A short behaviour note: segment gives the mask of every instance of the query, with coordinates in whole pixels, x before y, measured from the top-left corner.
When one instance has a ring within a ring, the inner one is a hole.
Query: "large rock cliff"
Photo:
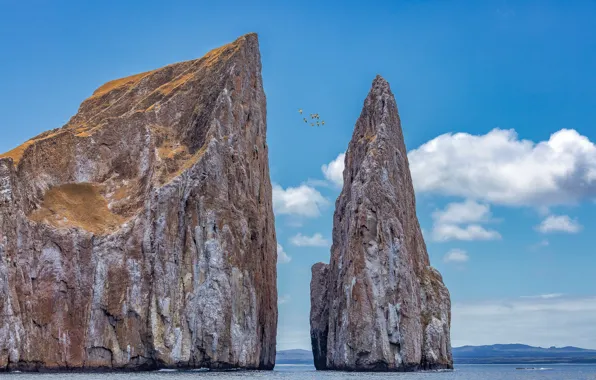
[[[179,63],[107,83],[81,104],[78,113],[62,128],[46,132],[0,157],[0,369],[147,369],[169,367],[271,369],[274,365],[277,327],[276,242],[266,139],[266,100],[262,85],[260,56],[257,36],[251,33],[196,60]]]
[[[324,370],[391,371],[405,371],[452,368],[450,337],[450,296],[440,274],[431,267],[415,209],[415,198],[397,105],[388,83],[379,75],[374,81],[354,130],[345,158],[344,182],[343,189],[336,203],[330,265],[319,263],[314,266],[311,287],[311,337],[316,368]]]

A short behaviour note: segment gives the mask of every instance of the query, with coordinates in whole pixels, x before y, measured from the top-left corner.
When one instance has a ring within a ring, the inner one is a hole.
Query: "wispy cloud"
[[[539,242],[532,245],[530,247],[531,250],[537,250],[540,248],[549,246],[550,244],[549,240],[545,239],[544,239]]]
[[[436,210],[432,215],[435,222],[439,224],[454,224],[477,223],[490,221],[492,216],[489,205],[480,203],[473,200],[466,200],[463,202],[456,202],[450,203],[442,210]]]
[[[463,263],[468,261],[469,257],[466,251],[459,249],[451,249],[444,257],[444,262],[449,263]]]
[[[573,220],[567,215],[550,215],[543,220],[536,228],[540,232],[545,234],[548,233],[558,232],[571,233],[578,233],[582,228],[581,224],[577,220]]]
[[[452,240],[470,241],[483,240],[493,240],[500,239],[501,235],[497,231],[485,229],[485,228],[479,225],[469,225],[465,227],[461,227],[456,225],[447,224],[443,225],[437,225],[433,230],[433,240],[441,242]]]
[[[442,242],[452,240],[472,241],[477,240],[491,240],[500,239],[501,235],[496,231],[488,229],[478,223],[487,223],[492,221],[492,216],[489,205],[480,203],[473,200],[467,200],[463,202],[455,202],[447,204],[444,210],[436,210],[432,215],[434,221],[432,234],[433,240]]]
[[[549,299],[562,297],[565,294],[559,293],[551,293],[549,294],[545,294],[530,296],[522,296],[519,298],[523,298],[538,299],[536,298],[543,299]]]
[[[316,233],[312,236],[306,236],[299,233],[290,239],[290,244],[301,247],[326,247],[331,245],[330,241],[322,236],[320,233]]]
[[[281,244],[278,243],[277,246],[277,258],[278,264],[285,264],[290,262],[292,258],[286,253]]]
[[[326,180],[309,178],[305,183],[306,185],[311,187],[326,188],[331,188],[335,189],[336,185],[333,183]]]

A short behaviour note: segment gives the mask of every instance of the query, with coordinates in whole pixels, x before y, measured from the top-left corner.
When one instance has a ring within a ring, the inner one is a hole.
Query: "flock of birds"
[[[325,121],[324,120],[320,120],[320,117],[318,113],[313,113],[315,114],[310,114],[310,119],[315,121],[311,121],[310,125],[313,126],[318,126],[325,125]],[[308,121],[306,117],[305,118],[304,116],[303,121],[308,124]],[[303,110],[302,109],[298,109],[300,110],[298,111],[301,115],[303,114]]]

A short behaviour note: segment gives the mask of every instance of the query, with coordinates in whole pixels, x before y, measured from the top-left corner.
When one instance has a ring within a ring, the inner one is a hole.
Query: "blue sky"
[[[259,32],[268,110],[268,137],[278,239],[290,261],[278,265],[280,304],[278,348],[309,348],[309,296],[310,266],[317,261],[328,261],[334,203],[340,189],[336,180],[342,165],[329,165],[345,150],[374,76],[381,73],[390,83],[398,103],[416,189],[418,214],[433,265],[442,272],[453,299],[453,345],[519,342],[547,346],[574,345],[596,348],[596,255],[594,248],[596,177],[596,25],[596,4],[592,1],[401,1],[283,2],[222,2],[216,6],[193,1],[109,1],[97,2],[0,0],[0,84],[1,132],[0,151],[6,151],[42,131],[62,126],[75,113],[80,103],[105,81],[195,58],[248,32]],[[324,129],[304,126],[297,108],[319,113],[326,122]]]

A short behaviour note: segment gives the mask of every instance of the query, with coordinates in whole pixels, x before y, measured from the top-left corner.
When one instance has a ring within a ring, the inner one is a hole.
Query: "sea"
[[[49,374],[15,373],[0,374],[0,379],[17,380],[159,380],[215,379],[222,380],[252,379],[273,380],[295,380],[326,379],[333,380],[346,379],[363,380],[374,379],[425,380],[567,380],[596,380],[596,365],[555,365],[533,366],[524,365],[457,365],[454,371],[406,373],[364,373],[324,372],[316,371],[311,365],[277,365],[274,371],[233,371],[225,372],[164,370],[152,372],[118,373],[53,373]]]

